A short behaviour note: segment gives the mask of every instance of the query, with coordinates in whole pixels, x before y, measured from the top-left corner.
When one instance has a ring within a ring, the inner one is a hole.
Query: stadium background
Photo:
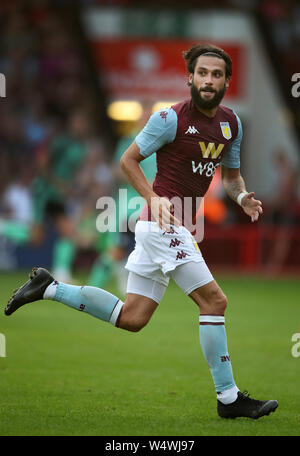
[[[115,151],[119,140],[129,133],[140,114],[141,104],[147,102],[148,111],[179,101],[189,95],[185,80],[186,72],[180,52],[196,41],[213,41],[225,47],[232,54],[234,74],[230,90],[224,102],[235,109],[243,120],[244,136],[242,155],[242,171],[248,185],[264,203],[265,212],[258,224],[250,225],[239,209],[226,198],[216,182],[210,200],[206,201],[205,243],[201,246],[210,265],[221,267],[259,272],[277,268],[279,273],[299,270],[299,183],[298,172],[300,115],[298,99],[292,96],[292,77],[299,67],[299,9],[294,2],[265,1],[261,2],[223,1],[210,8],[208,3],[188,3],[183,7],[173,2],[161,9],[145,5],[145,10],[134,2],[72,2],[72,7],[66,2],[2,2],[2,39],[0,71],[6,78],[6,97],[1,99],[1,186],[0,215],[2,223],[0,243],[1,271],[38,264],[50,267],[53,261],[53,243],[56,236],[76,236],[69,226],[51,230],[51,221],[39,214],[34,216],[35,199],[41,198],[35,177],[48,172],[46,179],[53,179],[51,153],[63,154],[69,148],[78,147],[78,157],[61,192],[68,214],[75,224],[86,218],[88,213],[96,210],[95,201],[103,195],[113,195],[122,184],[116,171]],[[78,236],[74,267],[89,266],[93,245]],[[20,231],[12,224],[5,227],[4,220],[27,225],[29,233]],[[128,102],[122,109],[112,103],[124,100]],[[94,166],[93,185],[86,177]],[[226,254],[220,245],[226,239]],[[73,115],[73,127],[69,124]]]
[[[282,304],[299,305],[300,237],[299,159],[300,115],[299,98],[292,95],[292,75],[300,72],[300,8],[297,1],[263,0],[184,1],[147,2],[130,0],[40,1],[2,0],[0,8],[1,35],[0,72],[5,76],[6,86],[0,97],[0,257],[1,299],[6,299],[31,267],[38,265],[53,269],[71,280],[87,280],[94,265],[102,261],[110,272],[100,280],[117,293],[120,269],[113,275],[107,250],[114,247],[115,240],[99,235],[96,229],[96,200],[102,196],[115,195],[124,184],[117,158],[125,144],[146,120],[142,110],[148,115],[154,110],[181,100],[189,95],[181,52],[195,42],[213,42],[228,50],[233,59],[233,79],[224,103],[234,108],[241,118],[244,129],[241,166],[247,185],[264,204],[264,214],[256,224],[251,224],[238,207],[224,195],[218,174],[205,203],[205,235],[200,247],[211,270],[234,289],[238,281],[237,296],[241,299],[255,287],[265,300],[276,301],[274,309],[281,308]],[[289,320],[281,319],[285,332],[285,356],[290,357],[290,337],[300,331],[299,306],[290,308]],[[13,373],[13,355],[17,350],[10,341],[14,336],[13,321],[5,322],[2,314],[0,332],[7,336],[7,360]],[[36,322],[47,339],[47,329],[41,321],[46,315],[48,324],[57,324],[48,306],[46,314],[39,313]],[[13,434],[15,417],[12,410],[9,418],[0,435]],[[25,430],[17,427],[19,434],[40,433],[32,422]],[[275,343],[275,350],[280,350],[275,340],[278,327],[274,316],[274,331],[267,340]],[[258,325],[258,348],[265,336],[261,320]],[[52,428],[51,434],[73,433],[68,429]],[[114,260],[122,260],[124,252],[114,251]],[[113,428],[102,432],[112,436],[117,431]],[[84,344],[90,330],[85,322]],[[266,315],[274,310],[271,305],[262,311]],[[41,432],[45,435],[52,425],[48,423]],[[173,428],[168,426],[160,432],[171,433]],[[292,365],[286,368],[292,382]],[[45,194],[50,195],[51,204],[46,205]],[[110,337],[109,330],[104,329],[104,339]],[[178,295],[174,288],[170,292],[175,300]],[[96,344],[96,333],[91,332],[91,338]],[[16,327],[21,328],[25,312]],[[39,359],[31,365],[37,370]],[[123,435],[130,435],[130,431],[122,429]],[[214,428],[202,432],[214,434]],[[158,431],[146,427],[149,433]],[[217,430],[226,434],[229,430]]]

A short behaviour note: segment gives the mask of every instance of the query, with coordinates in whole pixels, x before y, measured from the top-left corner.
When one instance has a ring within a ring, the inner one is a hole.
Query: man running
[[[230,56],[220,48],[210,45],[195,45],[183,54],[188,72],[188,84],[191,89],[191,98],[167,109],[159,111],[151,116],[148,122],[122,156],[121,165],[130,183],[145,200],[146,205],[136,226],[135,236],[136,247],[129,257],[126,266],[129,272],[125,303],[104,289],[87,286],[75,286],[57,282],[44,268],[34,268],[28,281],[13,294],[5,310],[5,314],[9,315],[26,303],[44,299],[55,300],[92,315],[125,330],[137,332],[147,324],[162,298],[171,276],[178,285],[199,307],[200,342],[204,356],[208,363],[217,393],[217,409],[219,416],[224,418],[247,417],[255,419],[268,414],[277,408],[278,402],[274,400],[261,401],[253,399],[240,391],[235,382],[227,346],[224,315],[227,303],[226,297],[209,270],[193,236],[198,207],[197,198],[205,195],[217,167],[221,166],[223,184],[228,196],[238,203],[254,223],[262,212],[262,203],[254,198],[254,193],[247,191],[240,170],[240,147],[242,132],[240,119],[232,110],[220,104],[228,86],[233,71]],[[148,183],[140,167],[140,162],[156,151],[157,156],[157,172],[153,187]]]

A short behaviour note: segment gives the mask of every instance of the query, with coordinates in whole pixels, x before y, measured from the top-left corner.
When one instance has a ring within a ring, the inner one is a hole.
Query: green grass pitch
[[[299,395],[300,357],[292,357],[292,334],[300,332],[299,280],[277,280],[243,277],[216,277],[229,300],[226,316],[228,343],[236,382],[241,390],[247,389],[256,399],[277,399],[279,403],[278,411],[256,421],[245,418],[222,420],[217,416],[215,392],[209,370],[201,351],[199,340],[198,311],[195,305],[171,282],[162,302],[148,325],[139,333],[131,333],[117,329],[108,324],[56,302],[36,302],[22,308],[10,317],[4,316],[3,309],[12,291],[26,279],[26,273],[1,274],[0,333],[4,334],[6,341],[6,357],[0,357],[0,436],[14,435],[73,436],[87,435],[102,436],[276,436],[300,435],[300,402]],[[116,293],[115,283],[111,282],[106,289]],[[83,284],[85,276],[78,278]]]

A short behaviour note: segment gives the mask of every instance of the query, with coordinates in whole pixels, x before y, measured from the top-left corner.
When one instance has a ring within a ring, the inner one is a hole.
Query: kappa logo
[[[171,239],[171,241],[169,247],[176,247],[180,245],[182,243],[184,243],[176,238],[175,239]]]
[[[190,255],[182,250],[177,252],[176,260],[185,258],[186,256],[190,256]]]
[[[162,235],[169,234],[178,234],[178,232],[177,232],[172,228],[174,227],[170,227],[170,230],[168,231],[164,231]]]
[[[189,126],[186,132],[184,133],[187,134],[189,133],[190,134],[200,133],[199,132],[194,126]]]
[[[165,120],[165,124],[166,123],[167,115],[168,115],[168,111],[161,111],[160,114],[161,118]]]

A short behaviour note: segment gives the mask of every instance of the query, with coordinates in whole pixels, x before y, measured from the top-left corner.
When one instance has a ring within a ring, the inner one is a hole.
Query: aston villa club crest
[[[220,122],[220,125],[222,133],[224,138],[228,140],[232,137],[232,133],[230,127],[229,122]]]

